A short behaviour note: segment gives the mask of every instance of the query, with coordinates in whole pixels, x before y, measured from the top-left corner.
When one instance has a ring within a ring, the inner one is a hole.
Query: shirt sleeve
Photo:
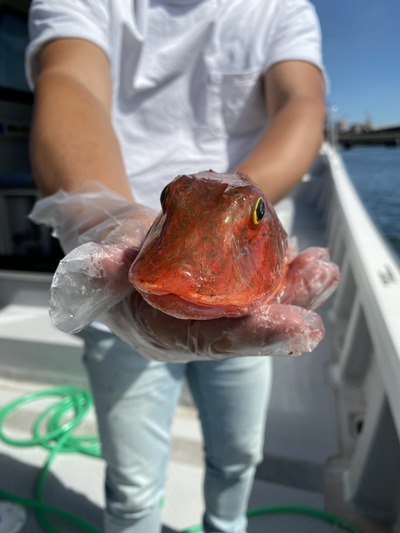
[[[102,49],[109,58],[110,54],[109,29],[109,16],[107,10],[107,2],[100,0],[33,0],[30,7],[28,24],[30,41],[26,50],[25,61],[25,70],[27,81],[32,90],[37,70],[37,53],[44,44],[52,40],[60,38],[79,38],[91,41]]]
[[[314,6],[306,0],[284,0],[279,12],[274,30],[266,67],[267,69],[275,63],[287,60],[303,60],[315,64],[324,72],[322,57],[321,42],[321,34],[319,22]]]

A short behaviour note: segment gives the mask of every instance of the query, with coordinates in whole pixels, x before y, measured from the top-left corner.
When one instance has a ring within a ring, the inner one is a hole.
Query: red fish
[[[129,272],[129,280],[145,300],[154,307],[174,317],[188,319],[210,319],[224,317],[237,317],[249,314],[255,307],[272,300],[281,288],[287,267],[287,236],[271,204],[262,191],[243,174],[226,174],[207,171],[194,174],[177,176],[161,193],[162,210],[148,232],[140,251]]]

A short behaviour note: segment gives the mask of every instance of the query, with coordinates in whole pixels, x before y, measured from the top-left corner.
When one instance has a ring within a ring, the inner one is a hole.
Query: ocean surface
[[[400,258],[400,147],[383,147],[378,146],[374,147],[357,147],[346,150],[339,150],[350,177],[364,205],[377,226]]]

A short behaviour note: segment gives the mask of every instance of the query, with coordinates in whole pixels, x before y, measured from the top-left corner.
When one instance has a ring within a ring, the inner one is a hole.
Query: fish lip
[[[147,303],[161,311],[177,318],[194,319],[202,320],[226,317],[239,317],[248,313],[249,306],[241,306],[230,303],[216,303],[215,299],[205,300],[200,300],[193,298],[188,298],[166,291],[144,291],[138,288],[137,290]]]
[[[148,285],[145,287],[140,287],[140,284],[135,285],[136,290],[142,294],[142,296],[147,295],[151,297],[155,296],[156,297],[160,296],[161,297],[168,296],[193,305],[197,305],[200,307],[205,306],[226,307],[238,308],[242,306],[246,307],[250,306],[247,304],[238,304],[231,302],[224,302],[218,301],[218,297],[211,296],[207,297],[202,294],[198,296],[194,295],[194,296],[178,294],[167,289],[160,289],[156,287],[149,287]]]

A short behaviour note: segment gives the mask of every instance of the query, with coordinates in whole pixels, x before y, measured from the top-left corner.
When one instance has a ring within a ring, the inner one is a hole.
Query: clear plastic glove
[[[53,229],[52,235],[58,239],[63,250],[67,254],[81,244],[90,242],[108,244],[117,244],[122,246],[139,248],[142,241],[157,214],[155,210],[128,200],[122,197],[95,181],[89,181],[79,188],[69,192],[61,190],[54,194],[41,199],[36,203],[30,215],[32,221],[39,224],[45,224]]]
[[[148,230],[158,213],[145,206],[127,200],[96,182],[88,182],[81,187],[71,192],[61,190],[54,194],[39,200],[30,214],[30,219],[39,224],[45,224],[53,229],[53,236],[59,239],[61,247],[68,255],[61,262],[53,278],[50,308],[50,315],[53,316],[54,302],[62,302],[59,312],[65,312],[70,321],[69,326],[59,328],[69,332],[78,331],[129,294],[131,289],[127,274],[130,266],[137,253]],[[57,326],[57,320],[53,320]]]

